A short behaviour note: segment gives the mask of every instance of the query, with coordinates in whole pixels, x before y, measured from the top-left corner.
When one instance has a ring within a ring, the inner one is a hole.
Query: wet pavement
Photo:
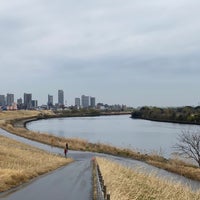
[[[160,177],[182,183],[187,185],[194,189],[200,189],[200,182],[191,180],[183,177],[152,166],[142,162],[130,159],[113,156],[102,154],[87,152],[73,151],[69,150],[68,157],[72,158],[76,161],[72,163],[55,171],[42,176],[33,180],[28,183],[6,192],[0,194],[0,199],[13,200],[42,200],[46,199],[51,200],[57,199],[55,200],[88,200],[92,199],[92,170],[91,159],[96,156],[106,157],[114,161],[129,167],[140,170],[155,174]],[[63,149],[59,148],[53,147],[23,138],[9,133],[1,129],[0,130],[0,134],[17,140],[50,152],[63,155]]]
[[[65,167],[55,171],[54,172],[39,178],[27,185],[25,185],[17,190],[18,191],[13,191],[3,194],[0,198],[11,200],[46,200],[44,199],[53,200],[87,200],[92,199],[92,167],[90,161],[84,160],[86,161],[80,161],[72,163]]]

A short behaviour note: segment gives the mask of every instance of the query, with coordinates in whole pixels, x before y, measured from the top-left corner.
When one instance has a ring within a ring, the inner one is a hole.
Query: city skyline
[[[90,96],[82,95],[79,97],[74,97],[74,102],[75,103],[66,105],[67,99],[65,99],[64,92],[63,90],[59,89],[57,92],[57,98],[56,96],[57,102],[55,99],[53,95],[48,94],[47,98],[47,102],[43,104],[39,104],[37,99],[33,100],[32,96],[34,95],[31,93],[25,93],[23,94],[23,98],[21,97],[15,97],[15,94],[7,93],[6,95],[2,94],[0,94],[0,106],[11,106],[14,104],[20,105],[21,106],[25,109],[31,109],[31,108],[45,105],[50,108],[56,105],[61,106],[65,105],[66,106],[77,106],[78,108],[83,107],[81,108],[95,107],[96,105],[96,97]],[[99,102],[97,103],[101,103],[103,102]],[[32,105],[33,103],[34,105],[34,106]]]
[[[143,0],[137,1],[102,0],[92,2],[88,0],[80,2],[66,0],[50,1],[43,0],[39,1],[31,0],[27,1],[17,0],[15,2],[7,1],[1,2],[0,13],[0,25],[1,29],[0,42],[0,51],[1,55],[0,64],[0,79],[3,86],[0,89],[0,94],[14,93],[16,97],[22,97],[24,92],[33,94],[33,99],[38,99],[39,104],[47,104],[47,94],[56,96],[58,88],[63,88],[68,105],[74,104],[74,97],[87,94],[98,97],[98,102],[105,102],[109,104],[125,104],[133,107],[148,106],[168,107],[173,106],[198,105],[200,98],[198,86],[200,82],[200,59],[199,55],[200,45],[199,35],[200,27],[199,21],[200,15],[199,11],[200,1],[196,0],[168,1],[152,0],[151,2]]]

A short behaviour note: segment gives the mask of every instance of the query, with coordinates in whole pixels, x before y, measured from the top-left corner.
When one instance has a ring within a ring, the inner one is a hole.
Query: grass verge
[[[196,200],[200,199],[200,191],[194,192],[189,187],[185,186],[159,178],[154,174],[148,174],[135,169],[134,170],[123,166],[119,164],[104,158],[97,157],[96,159],[101,171],[104,178],[104,182],[107,187],[107,191],[110,191],[111,196],[111,200],[117,199],[124,200],[161,200],[159,199],[166,200],[170,199],[173,200]]]
[[[8,138],[0,135],[0,192],[5,191],[26,182],[31,179],[65,165],[70,162],[73,160],[68,159],[52,154],[46,152],[30,146]]]

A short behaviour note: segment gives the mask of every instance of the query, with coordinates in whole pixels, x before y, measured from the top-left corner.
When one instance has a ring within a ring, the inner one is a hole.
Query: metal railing
[[[97,200],[110,200],[110,195],[111,194],[107,193],[107,188],[105,184],[104,185],[104,180],[99,167],[98,162],[97,164],[96,160],[94,160],[95,169],[96,173],[96,186],[97,196]]]

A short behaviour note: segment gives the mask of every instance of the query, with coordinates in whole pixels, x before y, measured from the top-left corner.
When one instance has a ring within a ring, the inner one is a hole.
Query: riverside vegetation
[[[85,140],[69,138],[63,138],[48,134],[49,133],[41,133],[35,132],[28,130],[23,126],[20,125],[19,121],[31,120],[54,117],[58,117],[54,112],[50,111],[12,111],[6,112],[0,112],[0,127],[14,134],[33,140],[58,147],[63,148],[67,142],[72,150],[90,151],[93,152],[105,153],[113,155],[126,157],[143,161],[147,163],[166,170],[176,173],[195,180],[200,180],[200,169],[196,166],[186,163],[182,161],[177,158],[171,159],[166,159],[159,155],[155,154],[148,155],[128,149],[113,147],[113,146],[97,143],[98,144],[90,143]]]
[[[159,121],[168,122],[180,123],[193,124],[200,124],[200,106],[194,107],[189,106],[181,107],[162,108],[156,107],[151,107],[145,106],[135,110],[132,113],[132,118],[136,118],[143,119]]]

